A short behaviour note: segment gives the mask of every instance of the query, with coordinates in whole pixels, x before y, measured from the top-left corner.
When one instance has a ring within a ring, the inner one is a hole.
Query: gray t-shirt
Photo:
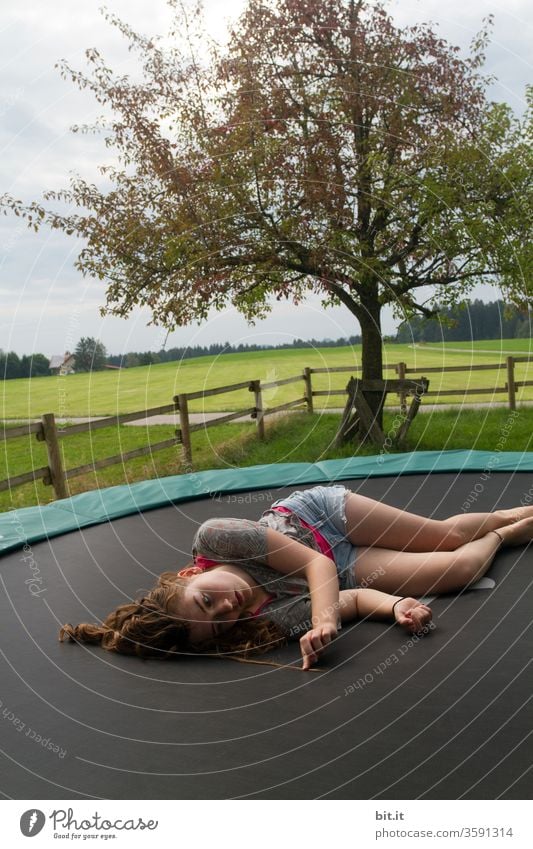
[[[263,607],[260,614],[276,624],[288,639],[298,639],[312,627],[311,614],[311,602],[308,584],[305,579],[284,574],[272,569],[267,562],[267,527],[272,528],[315,550],[319,550],[312,533],[302,525],[295,514],[283,514],[268,509],[258,522],[234,518],[208,520],[199,527],[193,542],[193,556],[199,556],[221,563],[231,563],[239,566],[248,573],[253,580],[274,598]]]

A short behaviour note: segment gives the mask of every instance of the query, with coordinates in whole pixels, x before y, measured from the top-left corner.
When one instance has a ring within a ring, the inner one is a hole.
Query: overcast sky
[[[65,187],[70,171],[91,177],[97,165],[110,159],[100,138],[69,133],[71,124],[88,123],[101,111],[90,97],[60,77],[54,64],[64,58],[74,67],[84,69],[84,50],[96,46],[114,71],[126,73],[133,62],[117,32],[100,15],[101,0],[4,0],[0,12],[0,102],[1,190],[24,200],[41,199],[44,190]],[[146,327],[150,315],[138,311],[128,320],[99,317],[98,307],[104,303],[104,283],[84,279],[73,267],[82,244],[55,231],[30,232],[19,220],[2,217],[0,237],[0,348],[21,353],[42,352],[49,355],[73,348],[81,335],[97,336],[111,353],[160,348],[167,334],[159,328]],[[443,0],[403,0],[389,4],[397,20],[405,24],[429,19],[438,24],[441,34],[457,45],[467,46],[487,13],[496,15],[493,39],[487,53],[487,70],[498,78],[491,90],[491,99],[508,101],[518,113],[523,110],[525,83],[531,80],[532,17],[530,0],[506,0],[502,2]],[[357,326],[345,308],[324,312],[316,299],[304,305],[277,304],[270,318],[250,328],[235,312],[214,314],[207,322],[174,332],[166,345],[204,344],[215,341],[272,342],[290,341],[296,337],[336,338],[357,332]],[[106,7],[146,34],[165,33],[169,11],[163,0],[109,0]],[[245,0],[204,0],[210,29],[217,38],[223,37],[226,19],[237,15]],[[484,286],[474,293],[487,299],[499,296],[497,291]],[[395,326],[389,314],[384,319],[384,332],[391,332]]]

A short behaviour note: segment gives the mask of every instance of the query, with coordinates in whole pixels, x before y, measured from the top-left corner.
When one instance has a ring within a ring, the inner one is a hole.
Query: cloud
[[[525,84],[531,80],[531,38],[533,26],[530,0],[512,0],[497,3],[478,0],[468,3],[463,0],[447,0],[446,5],[440,0],[397,0],[392,8],[395,19],[405,25],[420,21],[432,21],[436,23],[440,34],[466,51],[473,38],[481,30],[483,19],[490,14],[494,15],[495,22],[490,41],[486,51],[487,61],[486,71],[499,77],[490,88],[490,96],[496,100],[506,100],[517,111],[523,110]]]
[[[92,313],[99,308],[100,304],[99,300],[91,301],[86,300],[80,304],[74,304],[63,301],[56,302],[50,301],[43,303],[42,299],[32,300],[25,299],[19,303],[3,306],[2,313],[4,318],[16,318],[20,316],[27,317],[31,316],[38,317],[44,314],[49,317],[68,316],[81,312],[88,313]]]

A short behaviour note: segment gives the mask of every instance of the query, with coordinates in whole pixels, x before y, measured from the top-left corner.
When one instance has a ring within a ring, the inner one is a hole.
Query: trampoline
[[[57,630],[65,622],[97,621],[117,605],[151,586],[157,573],[186,565],[194,529],[209,516],[238,516],[255,519],[276,499],[295,489],[334,479],[360,493],[423,515],[445,518],[476,496],[470,510],[486,511],[533,501],[533,459],[510,454],[476,456],[476,452],[447,452],[441,455],[411,455],[325,463],[309,467],[304,464],[193,475],[85,494],[41,509],[18,510],[0,517],[1,571],[1,792],[8,799],[525,799],[531,796],[531,611],[532,547],[500,550],[482,588],[436,598],[432,603],[436,628],[423,638],[412,637],[393,624],[369,621],[345,625],[314,674],[195,656],[168,662],[122,656],[91,646],[57,642]],[[299,666],[298,641],[273,652],[267,658]],[[488,468],[488,456],[499,458]]]

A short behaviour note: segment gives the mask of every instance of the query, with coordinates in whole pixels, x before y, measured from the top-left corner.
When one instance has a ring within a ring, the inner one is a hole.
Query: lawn
[[[170,425],[145,428],[122,425],[90,432],[86,432],[60,439],[64,468],[69,469],[87,464],[103,458],[119,455],[140,447],[160,442],[174,436],[175,428]],[[150,454],[70,479],[67,484],[70,495],[102,487],[182,473],[186,470],[183,462],[181,445],[156,451]],[[39,468],[47,465],[46,446],[33,436],[16,438],[1,443],[3,447],[0,463],[0,480],[26,472],[33,468]],[[39,503],[44,504],[55,499],[53,488],[38,481],[16,487],[9,491],[0,492],[0,512]],[[248,432],[255,433],[255,427],[250,424],[219,425],[216,429],[216,442],[223,445],[228,440],[239,440],[241,434]],[[194,444],[199,456],[210,456],[213,463],[217,463],[217,449],[213,443],[213,430],[194,434]]]
[[[300,374],[305,366],[315,368],[360,365],[361,347],[297,349],[228,354],[135,368],[74,375],[3,381],[0,419],[39,418],[43,413],[52,412],[59,418],[114,415],[172,403],[173,395],[256,379],[269,382]],[[410,376],[423,375],[426,368],[459,365],[479,365],[503,362],[509,353],[528,355],[531,351],[531,339],[467,343],[449,343],[411,346],[390,344],[385,346],[385,363],[389,365],[402,361],[416,371]],[[506,381],[505,369],[488,371],[429,373],[431,395],[427,400],[433,403],[461,403],[462,396],[446,396],[446,389],[488,388],[487,393],[464,398],[470,402],[505,402],[506,394],[493,394],[492,386],[503,387]],[[228,411],[247,408],[253,404],[251,393],[244,390],[189,402],[191,411]],[[349,374],[313,375],[313,389],[342,393],[315,399],[316,408],[335,408],[344,405],[343,393]],[[264,406],[273,407],[304,395],[304,386],[302,381],[264,391]],[[525,363],[516,365],[515,380],[533,380],[533,364]],[[518,390],[517,401],[533,400],[533,386]],[[385,376],[394,377],[394,369],[386,369]]]
[[[192,436],[194,466],[196,470],[247,466],[268,463],[313,461],[379,453],[374,446],[335,448],[334,441],[339,421],[339,415],[291,414],[278,419],[267,420],[267,439],[261,443],[257,438],[255,425],[251,423],[221,425],[216,428],[196,432]],[[419,415],[414,421],[404,448],[409,451],[438,450],[468,448],[493,451],[533,451],[533,409],[521,408],[514,415],[505,409],[476,411],[462,410],[431,412]],[[167,439],[173,435],[173,426],[133,427],[125,425],[88,433],[81,433],[61,440],[65,468],[69,468]],[[92,489],[186,472],[179,445],[128,462],[127,467],[120,464],[72,479],[68,483],[71,494]],[[4,443],[4,452],[0,460],[0,479],[27,471],[31,467],[46,465],[44,446],[32,437],[14,439]],[[0,511],[53,501],[53,490],[39,482],[0,493]],[[385,433],[394,429],[394,415],[388,412],[385,417]]]

